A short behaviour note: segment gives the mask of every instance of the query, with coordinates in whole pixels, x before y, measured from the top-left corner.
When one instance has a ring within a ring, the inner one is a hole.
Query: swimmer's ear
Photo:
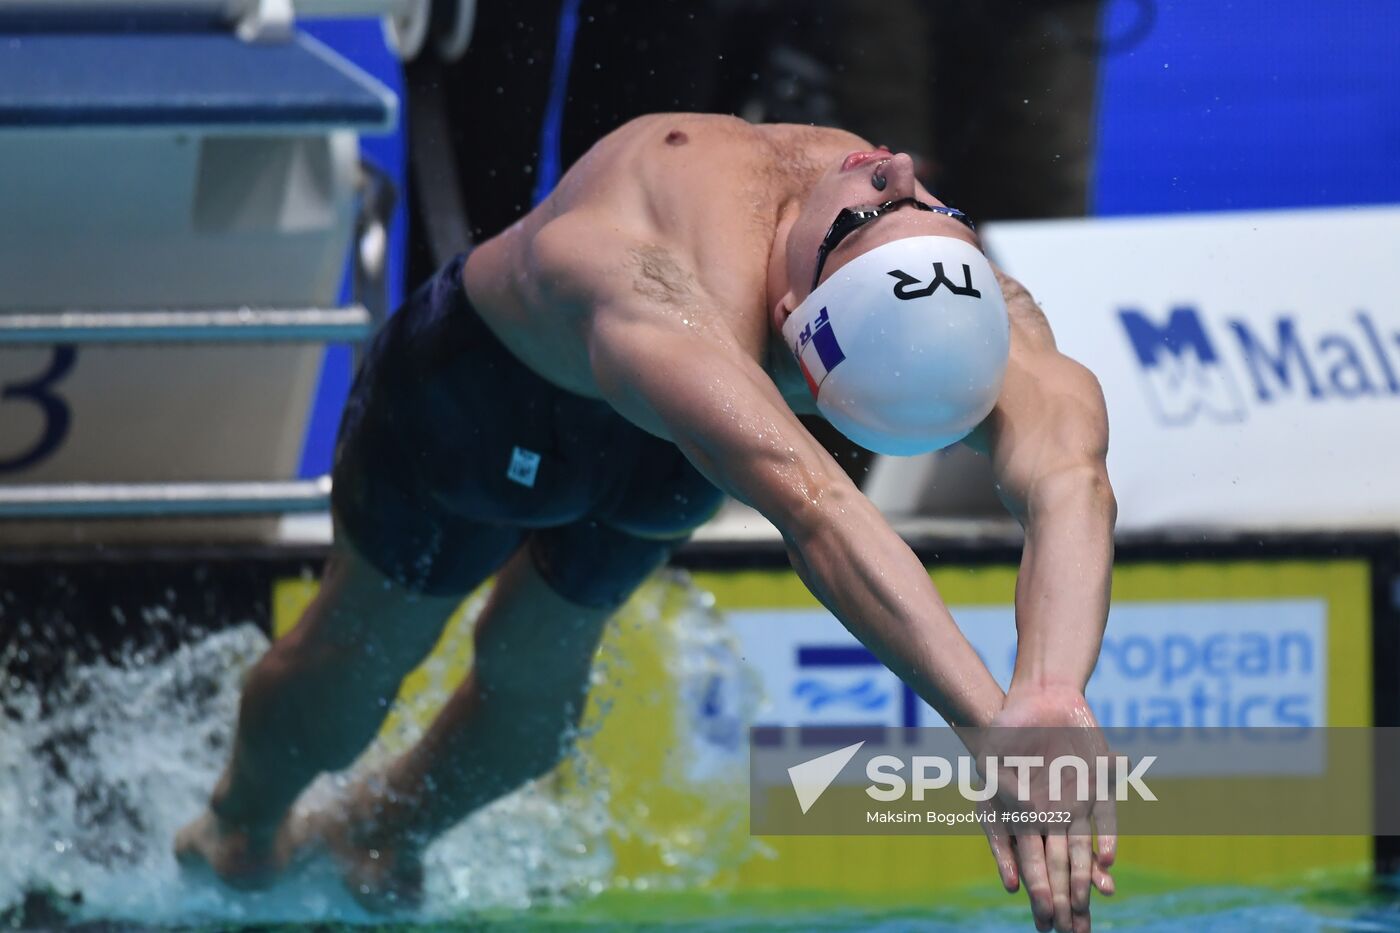
[[[793,292],[788,291],[778,300],[770,310],[770,324],[774,332],[780,333],[788,318],[801,303]]]

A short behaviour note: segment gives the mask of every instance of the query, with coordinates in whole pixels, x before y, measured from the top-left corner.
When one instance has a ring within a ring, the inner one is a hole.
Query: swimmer
[[[248,674],[231,756],[204,813],[178,834],[181,861],[210,867],[230,885],[267,884],[299,848],[313,843],[334,853],[353,891],[376,907],[413,901],[427,842],[471,813],[559,764],[584,707],[592,658],[606,620],[729,495],[761,511],[780,531],[803,582],[878,657],[954,725],[1092,725],[1083,690],[1096,661],[1108,608],[1115,503],[1106,473],[1107,415],[1098,382],[1058,350],[1045,319],[1024,287],[989,266],[969,222],[918,184],[910,158],[835,129],[751,124],[725,116],[659,113],[634,120],[599,141],[565,176],[551,196],[508,230],[450,262],[387,321],[362,362],[340,427],[333,476],[334,542],[319,592],[300,621]],[[1018,650],[1011,689],[1003,693],[962,634],[919,560],[796,416],[821,413],[852,439],[880,451],[909,454],[961,441],[990,456],[1005,505],[1026,529],[1016,600]],[[318,773],[347,768],[375,735],[404,676],[427,655],[459,601],[494,573],[497,582],[476,628],[474,667],[418,744],[356,784],[336,806],[288,817],[299,794]],[[1026,887],[1038,929],[1088,930],[1090,886],[1110,894],[1116,837],[1101,821],[1096,852],[1091,835],[988,836],[1005,888]]]

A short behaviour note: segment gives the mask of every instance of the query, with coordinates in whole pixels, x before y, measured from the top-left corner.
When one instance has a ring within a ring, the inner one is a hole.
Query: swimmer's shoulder
[[[832,127],[779,123],[757,124],[729,114],[689,113],[661,113],[639,117],[618,129],[619,141],[625,140],[643,153],[660,158],[660,166],[684,164],[695,159],[713,159],[720,164],[742,169],[752,168],[751,162],[760,165],[766,170],[775,167],[782,169],[788,160],[804,161],[840,149],[869,147],[869,143],[854,133]]]
[[[728,115],[661,112],[632,120],[602,140],[568,172],[555,193],[523,222],[517,237],[537,304],[589,314],[600,308],[632,302],[659,310],[684,306],[699,308],[703,319],[715,308],[741,330],[754,330],[750,317],[766,318],[763,290],[778,206],[798,182],[790,176],[788,158],[803,161],[785,149],[797,135],[830,141],[832,131],[755,125]]]
[[[754,123],[730,114],[686,112],[648,114],[629,121],[613,132],[620,137],[645,137],[650,144],[660,144],[678,148],[693,142],[712,143],[718,142],[751,145],[777,144],[784,146],[801,146],[826,147],[869,142],[858,135],[843,129],[809,124],[769,123]]]
[[[675,112],[650,114],[632,119],[598,140],[568,171],[543,208],[553,216],[601,200],[613,199],[648,187],[653,195],[683,184],[690,194],[714,187],[724,188],[724,178],[739,179],[760,178],[768,188],[789,183],[802,186],[830,153],[869,146],[869,142],[846,130],[799,124],[755,124],[728,114]]]
[[[657,113],[635,118],[598,141],[565,175],[554,192],[520,224],[516,239],[529,255],[529,272],[554,302],[588,302],[619,284],[627,270],[668,268],[668,273],[679,280],[687,263],[686,233],[697,226],[710,227],[696,210],[726,197],[727,178],[735,166],[714,149],[758,138],[749,124],[731,116],[693,113]]]
[[[643,140],[647,145],[661,145],[677,148],[696,141],[707,142],[756,139],[763,134],[759,126],[729,114],[690,112],[664,112],[644,115],[628,121],[611,134],[624,138]]]
[[[553,197],[563,209],[608,192],[610,180],[626,183],[674,183],[682,177],[702,184],[704,176],[742,168],[750,160],[768,160],[772,133],[766,128],[730,115],[679,112],[650,114],[634,118],[598,140],[563,177]]]
[[[663,299],[663,303],[674,303],[691,292],[695,276],[680,249],[644,219],[612,216],[601,210],[581,208],[560,214],[538,228],[530,244],[530,267],[542,301],[550,304],[590,312],[627,303],[620,299],[631,292]]]

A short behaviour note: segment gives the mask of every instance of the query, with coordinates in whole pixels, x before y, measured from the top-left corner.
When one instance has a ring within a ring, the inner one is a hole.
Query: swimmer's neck
[[[765,353],[761,363],[791,410],[797,414],[817,415],[818,411],[796,360],[788,348],[781,332],[782,314],[777,308],[791,289],[787,274],[786,245],[789,233],[800,212],[802,192],[794,191],[779,204],[768,259],[764,313],[767,320],[767,341]]]
[[[789,408],[797,415],[820,415],[819,410],[807,387],[806,382],[797,363],[780,334],[774,334],[770,338],[763,366]]]

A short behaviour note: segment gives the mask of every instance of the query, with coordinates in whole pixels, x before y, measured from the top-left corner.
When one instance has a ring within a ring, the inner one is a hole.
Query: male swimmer
[[[177,852],[237,885],[265,884],[310,837],[337,856],[352,890],[383,906],[415,896],[425,844],[477,808],[548,772],[560,761],[583,709],[591,660],[607,618],[729,494],[761,511],[782,533],[794,568],[814,594],[877,656],[954,725],[1094,725],[1082,692],[1096,660],[1108,607],[1115,504],[1106,473],[1107,418],[1099,385],[1089,371],[1057,352],[1049,326],[1026,290],[990,267],[964,216],[933,198],[915,179],[910,158],[836,130],[675,113],[638,118],[601,140],[565,175],[554,194],[508,230],[448,264],[387,322],[362,365],[341,425],[334,471],[335,540],[319,594],[294,630],[259,660],[246,681],[232,754],[205,813],[179,833]],[[819,412],[854,440],[886,453],[918,453],[960,440],[990,455],[1004,502],[1026,531],[1016,598],[1018,646],[1013,682],[1004,695],[957,627],[919,560],[795,416]],[[476,628],[474,668],[417,745],[356,786],[336,811],[287,818],[296,797],[319,772],[347,767],[374,736],[403,677],[423,659],[460,600],[493,573],[498,581]],[[1038,929],[1088,930],[1090,885],[1110,894],[1116,838],[1101,822],[1097,848],[1086,833],[988,837],[1006,889],[1026,885]]]

